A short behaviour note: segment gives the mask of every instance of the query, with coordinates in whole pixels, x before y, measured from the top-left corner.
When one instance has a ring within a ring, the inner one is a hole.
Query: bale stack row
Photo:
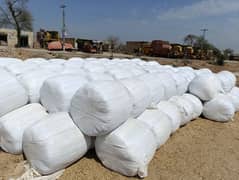
[[[98,157],[105,166],[126,176],[138,176],[143,178],[147,176],[147,168],[157,149],[161,147],[177,129],[202,115],[211,120],[225,122],[232,120],[235,112],[239,110],[239,89],[235,86],[236,78],[232,73],[225,71],[215,74],[208,69],[195,70],[189,67],[183,67],[175,68],[171,66],[163,66],[156,62],[146,62],[139,59],[99,59],[89,58],[85,59],[77,58],[72,58],[68,60],[58,59],[47,60],[40,58],[28,59],[24,61],[11,58],[0,58],[0,83],[2,87],[0,91],[0,146],[4,151],[14,154],[24,153],[31,166],[43,175],[52,173],[65,168],[81,158],[90,148],[95,148]]]

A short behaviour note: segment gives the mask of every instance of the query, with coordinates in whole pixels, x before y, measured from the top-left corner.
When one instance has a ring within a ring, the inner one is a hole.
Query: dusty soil
[[[219,123],[200,118],[179,129],[168,141],[165,145],[160,148],[155,155],[149,166],[149,176],[145,180],[220,180],[239,180],[239,112],[235,116],[235,121],[227,123]],[[129,178],[109,170],[102,165],[96,156],[95,151],[90,151],[84,158],[67,168],[60,180],[96,180],[100,179],[109,180],[117,180],[138,179],[136,178]],[[19,176],[23,170],[23,156],[17,156],[4,153],[0,149],[0,180]],[[187,65],[197,68],[201,68],[206,67],[211,69],[215,72],[226,69],[235,72],[239,72],[239,63],[226,63],[225,66],[216,66],[204,61],[192,61],[187,63]],[[39,51],[29,52],[29,50],[21,50],[20,58],[39,57],[51,58],[56,57],[66,58],[66,54],[56,55],[56,54],[43,51]],[[162,64],[171,64],[175,66],[184,65],[186,62],[167,59],[157,59]],[[77,56],[72,54],[67,53],[67,57]],[[7,56],[10,52],[6,51],[4,56]],[[0,57],[3,53],[0,52]]]
[[[23,156],[21,155],[13,155],[5,153],[0,149],[0,180],[6,180],[10,178],[11,177],[17,177],[22,174],[24,169],[23,166]]]

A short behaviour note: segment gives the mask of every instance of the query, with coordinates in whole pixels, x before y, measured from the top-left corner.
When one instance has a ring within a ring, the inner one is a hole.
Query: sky
[[[67,37],[71,37],[86,38],[99,40],[103,40],[112,35],[119,37],[122,42],[129,40],[141,40],[150,41],[156,39],[166,40],[172,42],[183,43],[183,38],[188,34],[202,35],[200,29],[207,28],[206,38],[211,42],[221,49],[231,48],[239,53],[239,0],[29,0],[28,6],[34,17],[34,30],[37,31],[41,28],[52,30],[61,30],[61,12],[60,5],[63,3],[67,4],[66,13]]]

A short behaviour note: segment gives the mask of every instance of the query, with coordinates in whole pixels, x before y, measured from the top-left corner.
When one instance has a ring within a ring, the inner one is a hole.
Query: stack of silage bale
[[[42,174],[49,174],[65,168],[81,158],[91,148],[95,146],[98,157],[105,166],[127,176],[133,176],[146,177],[148,165],[157,149],[161,147],[178,128],[185,125],[202,114],[209,119],[224,122],[230,120],[239,108],[239,89],[235,87],[235,76],[231,73],[226,71],[215,74],[208,69],[195,70],[189,67],[183,67],[175,68],[171,66],[163,66],[156,62],[146,62],[139,59],[118,59],[72,58],[67,61],[63,59],[55,59],[47,60],[40,58],[29,59],[23,62],[17,59],[7,59],[1,58],[0,63],[1,83],[4,88],[0,91],[1,102],[0,113],[0,144],[5,151],[16,154],[24,152],[32,167]],[[43,104],[27,104],[28,103],[39,103]]]
[[[191,83],[189,87],[189,89],[190,93],[195,95],[200,98],[203,103],[204,103],[203,114],[206,118],[216,121],[222,122],[226,122],[232,120],[235,113],[238,109],[239,101],[238,96],[233,95],[232,91],[236,84],[236,77],[231,72],[225,71],[220,72],[216,74],[213,73],[209,71],[204,70],[202,71],[201,69],[201,71]]]

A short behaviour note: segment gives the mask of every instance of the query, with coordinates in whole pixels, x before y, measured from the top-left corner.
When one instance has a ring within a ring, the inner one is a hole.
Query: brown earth
[[[149,174],[146,180],[239,180],[239,112],[235,116],[235,121],[227,123],[219,123],[200,118],[179,129],[167,142],[167,143],[158,150],[149,166],[148,172]],[[84,158],[67,168],[63,175],[60,179],[63,180],[112,180],[117,180],[138,179],[136,178],[129,178],[109,170],[102,165],[97,158],[94,151],[90,151]],[[17,156],[4,153],[0,151],[0,180],[18,176],[23,172],[23,156]],[[207,67],[211,69],[215,72],[227,69],[237,73],[239,69],[239,63],[226,63],[225,66],[216,66],[204,61],[192,61],[187,64],[197,69]],[[185,65],[185,62],[165,59],[158,59],[161,64]],[[37,57],[38,52],[36,52],[23,54],[25,58],[32,57],[30,56]],[[43,57],[47,58],[46,52],[40,52],[38,57]]]

